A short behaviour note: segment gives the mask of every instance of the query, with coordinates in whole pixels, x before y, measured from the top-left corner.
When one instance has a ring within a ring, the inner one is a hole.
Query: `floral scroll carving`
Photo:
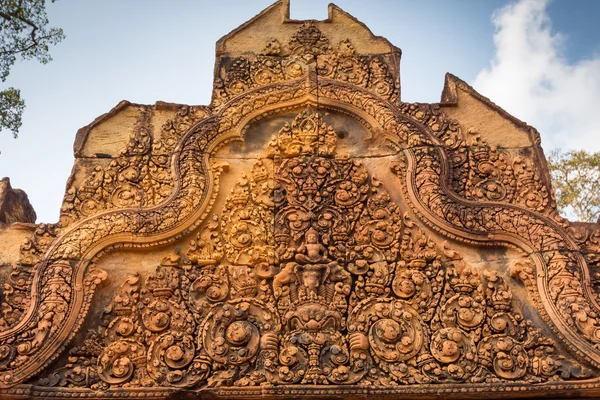
[[[150,207],[161,203],[171,194],[174,184],[169,165],[170,156],[180,137],[197,121],[207,115],[206,110],[200,107],[191,107],[183,106],[177,111],[176,117],[163,125],[160,140],[154,140],[149,128],[150,108],[140,107],[138,120],[125,147],[116,158],[112,159],[107,167],[97,166],[90,174],[86,181],[78,187],[72,186],[67,190],[61,211],[61,224],[66,227],[73,221],[96,214],[108,209],[137,206],[142,207]]]
[[[384,55],[369,56],[356,54],[354,47],[349,39],[344,39],[334,45],[312,21],[306,21],[283,45],[279,40],[272,38],[267,41],[262,53],[252,57],[242,56],[232,59],[224,58],[220,66],[220,74],[215,81],[213,104],[219,106],[238,95],[261,86],[304,78],[305,78],[313,68],[319,77],[336,80],[365,88],[384,98],[394,102],[399,101],[399,83],[396,78],[392,59]]]
[[[417,387],[424,393],[455,393],[496,390],[598,389],[600,326],[597,232],[557,217],[547,184],[534,156],[491,146],[476,132],[445,115],[440,105],[401,103],[395,54],[358,54],[359,40],[327,37],[314,21],[299,26],[290,36],[267,39],[260,54],[221,55],[217,65],[213,103],[208,107],[183,107],[156,133],[149,122],[151,110],[143,108],[126,148],[79,183],[69,182],[59,225],[40,225],[21,249],[20,262],[10,266],[0,297],[0,394],[43,395],[68,392],[74,396],[121,395],[161,397],[178,390],[203,390],[224,396],[394,394]],[[150,271],[141,271],[117,282],[97,266],[106,253],[128,247],[174,246],[175,241],[185,243]],[[225,145],[251,134],[250,126],[262,120],[273,135],[256,159],[248,158],[243,172],[232,168],[231,191],[219,199],[219,176],[229,168],[214,155]],[[340,149],[349,142],[326,112],[358,122],[378,145],[386,146],[386,156],[348,156]],[[516,251],[521,257],[510,270],[474,263],[453,249],[479,245]],[[98,306],[97,301],[110,303],[101,313],[101,323],[81,328],[88,310]],[[107,279],[117,289],[111,299],[93,295]],[[381,182],[373,172],[375,163],[390,163]]]
[[[336,132],[309,108],[280,130],[267,146],[269,157],[255,162],[250,175],[241,177],[226,200],[219,216],[213,216],[183,254],[166,257],[152,275],[133,275],[124,282],[105,313],[100,331],[90,331],[83,347],[72,349],[71,363],[40,380],[38,384],[79,386],[94,389],[154,386],[181,388],[242,387],[297,384],[382,386],[427,383],[540,382],[589,378],[593,372],[565,353],[528,320],[514,304],[511,288],[497,272],[474,269],[446,243],[437,244],[393,201],[383,185],[374,178],[360,161],[336,156]]]
[[[453,178],[454,190],[469,200],[513,203],[540,212],[546,211],[550,201],[548,190],[537,174],[531,162],[522,157],[515,157],[486,143],[472,130],[467,130],[467,142],[453,151],[457,156],[453,162],[455,180]]]

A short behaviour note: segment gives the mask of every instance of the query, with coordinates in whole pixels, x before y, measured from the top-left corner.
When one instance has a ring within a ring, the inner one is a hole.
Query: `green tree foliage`
[[[597,222],[600,215],[600,153],[589,153],[582,150],[563,153],[559,150],[554,150],[548,158],[548,164],[552,180],[556,201],[560,212],[565,216],[574,215],[579,221],[588,222]]]
[[[49,47],[56,44],[65,38],[61,29],[47,27],[49,22],[45,10],[45,0],[0,0],[0,81],[5,82],[10,72],[11,67],[19,60],[35,59],[44,64],[52,60],[49,51]],[[11,87],[0,91],[0,130],[10,130],[16,138],[21,123],[21,119],[25,104],[18,89]]]

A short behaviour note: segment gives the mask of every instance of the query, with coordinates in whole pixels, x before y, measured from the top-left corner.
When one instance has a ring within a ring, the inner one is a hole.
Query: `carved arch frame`
[[[270,85],[251,90],[232,99],[192,126],[180,139],[172,155],[171,167],[177,183],[166,201],[154,207],[142,209],[136,208],[106,211],[79,221],[68,228],[51,244],[35,271],[34,283],[31,290],[32,305],[19,323],[10,329],[0,333],[0,346],[17,346],[23,343],[23,334],[36,329],[43,317],[40,312],[43,281],[53,272],[51,266],[63,259],[72,265],[71,297],[65,316],[44,338],[44,342],[25,362],[0,376],[0,388],[7,388],[24,381],[42,370],[61,354],[79,330],[89,308],[95,288],[106,277],[102,272],[94,269],[93,264],[104,253],[118,246],[149,247],[172,242],[190,233],[204,221],[218,193],[219,179],[223,167],[211,162],[211,155],[221,146],[233,140],[243,140],[245,130],[256,119],[308,104],[337,109],[369,125],[370,131],[385,135],[404,160],[398,168],[403,194],[417,216],[431,228],[452,239],[489,245],[515,246],[527,253],[534,262],[535,268],[528,285],[538,312],[569,349],[580,359],[600,368],[600,351],[594,346],[600,339],[594,336],[599,328],[592,316],[580,326],[570,326],[552,298],[547,279],[548,261],[544,259],[543,252],[575,251],[575,263],[580,276],[571,278],[581,283],[583,291],[575,296],[591,310],[600,311],[589,286],[584,283],[590,280],[588,268],[576,242],[560,224],[546,216],[517,205],[468,201],[453,193],[447,185],[450,164],[447,160],[445,145],[427,125],[427,119],[436,113],[439,119],[447,118],[433,106],[402,104],[398,106],[359,88],[332,80],[320,79],[318,87],[307,78]],[[511,219],[524,219],[522,224],[536,230],[540,242],[534,243],[530,232],[519,230],[520,234],[499,229],[500,224],[479,230],[471,229],[444,218],[436,208],[442,199],[446,207],[486,220],[486,213],[499,220],[505,215]],[[416,153],[423,151],[440,168],[427,178],[434,184],[434,194],[425,192],[423,186],[417,187],[418,175],[422,173]],[[200,197],[192,208],[186,203],[187,189],[185,181],[186,174],[195,174],[206,183]],[[418,138],[418,145],[408,145],[395,134],[397,126],[409,122]],[[89,246],[72,249],[80,244],[81,232],[93,230],[105,236],[95,236]],[[187,155],[197,151],[202,165],[196,171],[185,165]],[[174,223],[164,220],[154,224],[151,219],[177,212],[183,217]]]

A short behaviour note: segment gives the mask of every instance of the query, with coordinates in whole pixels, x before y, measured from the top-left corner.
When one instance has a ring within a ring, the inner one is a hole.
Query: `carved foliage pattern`
[[[84,268],[88,265],[81,261],[82,255],[98,240],[108,235],[128,232],[140,234],[156,233],[169,227],[185,218],[203,202],[207,195],[206,180],[208,176],[207,167],[212,169],[216,185],[222,168],[217,165],[208,166],[203,158],[205,149],[218,132],[214,124],[207,123],[196,131],[189,133],[180,153],[178,161],[178,190],[175,198],[160,209],[143,213],[131,208],[127,211],[121,211],[118,215],[106,214],[98,218],[87,220],[70,230],[59,225],[66,232],[57,245],[47,250],[40,245],[44,243],[43,238],[48,235],[39,228],[33,241],[28,241],[23,248],[23,262],[18,267],[21,272],[32,262],[38,262],[33,268],[42,270],[40,274],[38,304],[34,316],[34,322],[16,338],[8,336],[0,340],[0,382],[10,382],[14,379],[11,370],[16,370],[36,362],[35,353],[43,350],[43,344],[60,335],[60,329],[64,327],[64,320],[74,301],[73,286],[77,268]],[[106,277],[105,273],[88,266],[83,285],[82,299],[84,316],[95,288]],[[31,307],[29,293],[35,286],[24,287],[17,292],[21,300],[21,308],[14,308],[7,313],[5,328],[9,328],[18,322],[23,310]],[[51,251],[44,258],[37,260],[41,251]],[[10,300],[14,286],[8,292],[7,300]]]
[[[33,281],[33,268],[39,261],[41,256],[48,246],[56,237],[58,232],[58,228],[56,224],[39,224],[36,228],[32,237],[26,239],[20,248],[20,262],[16,264],[11,265],[11,269],[3,286],[0,290],[1,307],[0,320],[0,332],[5,330],[15,325],[22,317],[30,305],[31,298],[30,291]]]
[[[539,176],[524,181],[534,185],[517,184],[513,201],[518,207],[486,205],[464,202],[450,194],[450,188],[445,184],[459,179],[450,176],[460,177],[474,174],[469,166],[467,153],[458,124],[441,113],[439,105],[402,103],[398,114],[379,102],[370,93],[344,90],[338,85],[325,83],[318,88],[324,98],[337,99],[366,111],[377,121],[384,130],[395,133],[397,138],[389,137],[392,145],[400,152],[404,149],[411,149],[406,155],[411,161],[411,166],[401,162],[392,167],[401,179],[406,195],[414,194],[420,205],[409,203],[419,215],[425,210],[433,215],[433,220],[424,219],[433,228],[445,233],[447,228],[440,225],[459,230],[469,236],[480,234],[480,241],[494,242],[495,234],[513,237],[533,250],[544,252],[543,266],[529,267],[530,272],[515,275],[527,282],[535,303],[547,322],[552,325],[550,318],[556,318],[565,322],[564,326],[554,331],[560,335],[567,329],[574,327],[577,331],[576,335],[585,338],[592,346],[584,353],[572,347],[575,352],[584,357],[592,353],[599,340],[597,333],[600,326],[598,292],[597,286],[592,286],[587,277],[590,273],[594,273],[594,263],[587,264],[585,259],[578,256],[579,252],[566,230],[569,226],[568,222],[559,216],[554,208],[547,208],[544,212],[548,218],[527,211],[529,207],[538,212],[544,207],[553,207],[550,201],[546,202],[545,190],[541,189]],[[570,262],[559,262],[563,267],[557,268],[548,255],[557,253]],[[442,145],[441,149],[425,134],[420,126],[426,126]],[[558,302],[558,296],[562,298],[559,316],[549,307],[549,302]],[[558,279],[552,274],[534,272],[534,269],[561,271]],[[595,242],[581,238],[580,242],[584,247]],[[588,262],[598,256],[591,252],[585,255]],[[532,187],[540,191],[533,197],[529,197]],[[461,166],[462,172],[450,167],[449,163]],[[533,199],[533,202],[519,202],[518,199]],[[572,323],[574,314],[581,323]]]
[[[255,88],[273,83],[296,79],[306,76],[311,68],[316,68],[317,77],[336,80],[368,89],[384,99],[395,102],[399,100],[399,84],[394,78],[392,63],[388,56],[380,55],[371,56],[357,55],[353,46],[348,39],[343,40],[335,47],[331,46],[328,38],[312,22],[308,21],[288,40],[287,45],[282,45],[276,38],[269,39],[262,53],[253,57],[243,56],[235,58],[221,58],[220,74],[215,81],[213,105],[218,106],[236,96]]]
[[[586,290],[585,280],[587,265],[583,264],[570,249],[569,238],[556,227],[566,227],[565,220],[550,213],[554,220],[554,226],[541,216],[527,212],[525,208],[509,208],[505,206],[485,206],[469,205],[455,200],[444,193],[443,176],[444,163],[440,151],[432,147],[418,147],[411,150],[415,165],[414,176],[414,188],[423,204],[439,219],[465,231],[486,233],[492,239],[493,233],[506,234],[523,239],[533,250],[542,252],[546,271],[537,278],[545,281],[544,286],[548,288],[548,292],[544,294],[552,303],[558,305],[560,316],[571,327],[575,327],[579,333],[594,345],[600,342],[600,320],[592,293]],[[439,114],[433,109],[422,111],[426,106],[420,105],[411,113],[425,124],[433,122],[439,123]],[[403,162],[398,162],[393,168],[403,180],[406,175],[408,166]],[[528,282],[532,293],[536,293],[538,288],[533,277],[523,278]],[[534,205],[546,203],[534,201]],[[537,195],[538,200],[544,197]]]
[[[111,208],[148,207],[161,203],[171,193],[174,184],[170,166],[171,154],[181,135],[185,132],[198,120],[208,115],[205,108],[183,106],[178,109],[176,117],[163,125],[160,140],[155,140],[150,130],[151,109],[147,107],[140,107],[138,120],[126,146],[116,158],[112,159],[107,167],[96,166],[84,183],[78,187],[71,186],[67,190],[61,211],[61,225],[66,226],[77,219],[90,216]]]
[[[160,386],[187,387],[240,386],[289,383],[382,385],[450,382],[545,381],[588,377],[592,372],[565,356],[513,306],[511,288],[494,271],[478,272],[445,244],[442,250],[395,204],[383,186],[356,160],[335,157],[335,133],[310,109],[301,114],[270,143],[271,158],[256,161],[249,177],[241,177],[223,207],[221,220],[215,215],[191,243],[185,255],[168,256],[146,280],[135,274],[124,282],[103,318],[102,330],[90,332],[83,347],[72,349],[70,363],[39,381],[43,385],[85,386],[94,388]]]
[[[111,235],[130,233],[137,235],[152,235],[166,230],[184,221],[202,205],[211,204],[218,189],[218,178],[224,167],[216,163],[206,164],[206,149],[218,136],[236,124],[246,115],[266,104],[289,100],[306,95],[311,90],[296,82],[289,84],[260,89],[253,94],[251,101],[239,100],[230,103],[217,119],[206,118],[194,128],[182,133],[176,129],[186,129],[187,123],[179,123],[179,116],[165,126],[169,135],[181,135],[178,157],[171,165],[176,166],[173,173],[177,178],[174,197],[157,208],[146,210],[131,209],[117,210],[66,227],[60,237],[61,225],[40,225],[32,239],[27,241],[22,248],[22,265],[12,266],[18,273],[29,279],[39,276],[45,279],[62,278],[72,292],[73,285],[83,285],[84,291],[75,293],[83,299],[77,301],[81,306],[70,308],[62,307],[61,315],[49,322],[54,327],[44,338],[45,342],[21,357],[19,362],[15,364],[16,349],[21,342],[29,342],[39,329],[39,325],[49,324],[45,317],[47,309],[40,313],[37,305],[30,301],[30,290],[37,290],[35,286],[23,284],[9,286],[2,295],[16,297],[20,308],[8,311],[2,329],[8,329],[8,334],[0,337],[0,385],[11,385],[32,374],[31,370],[39,370],[60,354],[55,352],[43,355],[44,363],[39,364],[40,355],[33,355],[49,348],[57,348],[71,339],[77,331],[88,309],[95,287],[103,278],[101,271],[94,273],[82,258],[94,243]],[[56,268],[52,268],[53,260],[70,260],[79,260],[69,273],[51,277]],[[27,310],[32,308],[36,309],[21,334],[14,336],[10,331],[21,319],[23,313],[19,310]],[[73,279],[82,268],[90,270],[89,277],[85,277],[83,282],[77,282]],[[78,314],[75,324],[63,324],[65,312]],[[207,181],[212,172],[213,194],[209,197]],[[3,301],[2,308],[7,309],[8,301]],[[180,114],[187,115],[184,109]],[[24,346],[31,348],[29,343]]]
[[[584,282],[586,276],[585,265],[565,248],[570,247],[564,234],[548,220],[526,211],[527,203],[515,202],[521,207],[491,206],[478,206],[454,200],[445,187],[443,180],[447,161],[444,157],[449,156],[453,163],[464,166],[461,172],[454,168],[458,177],[469,176],[473,164],[468,162],[467,150],[461,148],[459,136],[455,135],[457,126],[443,116],[435,106],[412,104],[401,104],[397,113],[370,93],[358,90],[348,90],[340,83],[323,81],[319,88],[319,95],[325,98],[338,100],[363,110],[385,129],[395,134],[395,138],[390,138],[398,148],[412,148],[411,159],[417,168],[410,174],[402,162],[394,168],[401,178],[406,180],[405,189],[414,192],[422,203],[418,206],[431,211],[439,220],[465,232],[473,232],[485,235],[506,231],[545,252],[545,268],[552,270],[552,274],[539,276],[534,271],[534,266],[525,263],[514,270],[514,276],[522,280],[536,297],[539,286],[534,282],[544,279],[562,318],[581,333],[585,339],[594,343],[598,341],[597,328],[600,324],[596,316],[597,308],[589,299]],[[280,366],[288,367],[281,374],[292,383],[300,370],[294,368],[299,365],[314,366],[308,376],[314,383],[324,378],[335,383],[349,382],[356,378],[360,383],[373,382],[385,382],[386,376],[394,376],[390,382],[402,382],[402,378],[390,373],[383,376],[357,378],[356,372],[360,367],[353,369],[353,374],[345,374],[349,364],[345,360],[344,342],[354,366],[362,362],[368,365],[376,365],[378,369],[385,368],[386,363],[383,354],[381,360],[377,359],[374,350],[352,353],[353,345],[364,347],[361,336],[353,336],[354,340],[349,337],[350,324],[347,318],[360,304],[369,302],[369,295],[363,300],[351,300],[367,293],[367,282],[359,283],[359,279],[362,275],[351,272],[349,263],[342,268],[352,276],[352,283],[347,302],[348,307],[340,319],[346,327],[346,337],[334,335],[326,337],[321,345],[336,351],[335,356],[325,356],[327,363],[316,365],[316,347],[319,343],[305,336],[296,337],[289,333],[284,342],[274,340],[268,329],[255,327],[267,339],[259,341],[258,356],[250,360],[262,375],[249,378],[245,372],[246,365],[232,370],[214,364],[214,359],[207,360],[198,342],[199,329],[195,310],[188,300],[182,305],[193,317],[197,324],[194,333],[184,337],[164,338],[149,342],[136,341],[146,349],[152,344],[152,353],[158,358],[174,345],[180,350],[172,349],[168,358],[178,358],[182,354],[182,359],[188,360],[192,348],[188,337],[194,338],[196,356],[192,364],[186,364],[185,374],[178,367],[173,375],[172,365],[182,365],[169,361],[157,361],[154,375],[144,369],[141,356],[136,358],[142,348],[131,342],[110,348],[114,353],[124,354],[127,359],[117,362],[114,354],[105,356],[102,367],[98,363],[103,350],[98,344],[98,340],[105,340],[105,348],[114,342],[107,339],[99,339],[92,334],[84,346],[72,352],[72,365],[48,378],[45,384],[88,386],[94,382],[103,382],[99,385],[132,385],[137,376],[142,376],[144,384],[154,385],[158,382],[176,382],[162,384],[175,386],[181,376],[181,385],[228,385],[239,381],[240,385],[265,380],[271,382],[285,381],[280,376]],[[56,336],[64,316],[64,305],[69,303],[70,289],[61,294],[62,300],[53,295],[53,289],[61,285],[72,286],[74,282],[71,275],[75,272],[71,263],[62,261],[54,268],[53,260],[77,258],[96,241],[110,234],[123,232],[148,233],[169,227],[186,216],[203,201],[206,176],[210,167],[204,165],[201,159],[204,146],[220,133],[235,125],[238,121],[253,110],[264,106],[304,95],[311,90],[292,84],[275,86],[258,90],[246,99],[234,99],[222,113],[219,120],[212,125],[206,124],[201,131],[195,132],[185,143],[179,159],[174,163],[181,169],[175,173],[183,190],[176,190],[177,198],[162,211],[141,214],[127,211],[119,212],[118,216],[103,216],[81,225],[64,237],[44,262],[45,266],[37,267],[46,282],[52,282],[45,290],[44,298],[55,300],[59,303],[49,302],[49,307],[38,313],[34,323],[15,340],[9,338],[8,342],[4,338],[0,343],[0,378],[9,385],[13,379],[10,371],[28,363],[32,363],[33,357],[51,337]],[[397,275],[403,278],[392,278],[391,285],[383,288],[393,290],[392,301],[378,307],[384,313],[393,313],[394,306],[406,312],[407,319],[411,320],[413,314],[407,308],[404,291],[411,292],[413,285],[419,293],[423,293],[430,298],[440,297],[435,309],[436,300],[430,300],[428,310],[434,309],[432,319],[426,320],[419,314],[425,325],[423,329],[413,326],[409,329],[406,321],[392,318],[392,322],[379,323],[373,332],[380,332],[379,339],[367,340],[369,346],[383,346],[385,356],[390,348],[383,339],[388,326],[406,330],[408,339],[415,338],[422,332],[423,343],[434,344],[435,351],[429,346],[432,357],[440,368],[431,363],[436,381],[457,379],[461,371],[466,371],[465,378],[473,380],[480,371],[489,372],[487,381],[497,379],[515,379],[539,380],[586,376],[589,372],[583,369],[571,369],[572,362],[564,359],[550,343],[544,344],[536,339],[534,347],[530,347],[529,335],[534,338],[539,337],[526,322],[516,322],[522,326],[522,331],[531,331],[524,336],[515,335],[513,330],[506,334],[513,339],[485,339],[494,325],[503,326],[502,318],[492,320],[487,317],[480,325],[481,332],[470,330],[439,316],[441,306],[450,299],[443,297],[446,290],[452,266],[447,260],[441,260],[443,275],[433,283],[430,277],[426,280],[413,271],[402,271]],[[275,284],[267,278],[260,278],[260,274],[272,274],[269,263],[258,263],[254,266],[230,264],[228,257],[219,267],[213,266],[216,262],[206,264],[194,262],[190,257],[190,263],[211,272],[195,285],[194,295],[200,302],[199,309],[206,310],[209,303],[202,303],[202,299],[210,297],[230,306],[222,312],[236,311],[242,318],[231,320],[231,334],[224,342],[238,350],[243,347],[238,344],[244,342],[244,332],[255,332],[254,328],[243,323],[261,309],[264,315],[273,311],[265,304],[275,304]],[[103,274],[90,268],[89,276],[85,279],[83,315],[87,309],[94,288],[103,278]],[[254,301],[241,301],[248,287],[233,288],[231,277],[247,279],[250,284],[253,278],[258,288]],[[45,250],[43,243],[46,234],[42,233],[24,247],[23,254],[33,260]],[[115,366],[117,375],[131,375],[122,383],[108,383],[98,376],[105,373]],[[488,290],[482,302],[479,295],[463,300],[477,311],[474,315],[481,315],[478,311],[492,302],[487,300]],[[443,355],[456,347],[460,349],[472,349],[473,342],[476,346],[475,357],[459,357],[452,361],[445,357],[456,358],[456,353],[451,356]],[[316,278],[328,268],[319,267],[312,271],[306,271],[307,282],[303,293],[317,293],[317,298],[326,296],[317,290],[306,290],[310,285],[309,272],[314,272],[311,282],[320,281]],[[427,149],[419,147],[433,145],[432,140],[424,134],[421,125],[432,131],[444,145],[443,152],[434,147]],[[386,269],[369,264],[368,276],[385,275]],[[19,280],[26,305],[21,310],[30,307],[25,280]],[[18,313],[11,319],[9,311],[7,320],[13,321],[2,326],[12,326],[20,317]],[[280,156],[272,158],[273,166],[278,166],[286,160]],[[16,268],[17,274],[27,273],[29,263]],[[303,289],[304,283],[296,284],[302,280],[297,276],[292,281],[298,290]],[[409,307],[424,307],[427,301],[414,301]],[[453,305],[449,305],[447,309],[457,311],[460,304],[458,297]],[[399,267],[388,263],[388,273],[395,274]],[[275,306],[276,318],[283,320],[285,315]],[[485,340],[487,351],[478,350]],[[564,221],[555,218],[558,225],[565,227]],[[316,227],[320,244],[326,246]],[[225,249],[223,255],[202,259],[214,260],[225,255]],[[280,329],[289,329],[287,319]],[[511,202],[525,197],[513,195]],[[475,173],[473,180],[486,178]],[[483,286],[490,278],[484,277],[481,282]],[[346,291],[342,280],[339,291]],[[404,225],[402,236],[406,234],[408,225]],[[280,349],[283,342],[290,350]],[[273,260],[277,260],[277,252],[273,250]],[[191,278],[182,277],[178,272],[181,282]],[[462,331],[472,338],[469,343]],[[539,210],[537,202],[530,209]],[[535,304],[543,311],[546,305]],[[444,344],[452,348],[444,352]],[[402,283],[410,278],[413,284]],[[189,296],[179,289],[182,297]],[[184,257],[179,263],[187,265]],[[412,352],[409,345],[404,351]],[[297,268],[299,272],[310,268]],[[502,373],[502,368],[512,372]],[[460,192],[460,185],[453,190]],[[518,365],[517,372],[511,365]],[[213,290],[212,282],[218,282]],[[526,352],[528,361],[523,361]],[[523,369],[529,371],[522,376]],[[423,372],[429,380],[430,374]],[[504,376],[517,376],[517,378],[508,378]],[[78,324],[72,331],[77,332]],[[273,184],[279,180],[272,178]],[[371,311],[373,315],[381,311]],[[267,242],[266,249],[272,245]],[[65,341],[63,333],[60,340]],[[240,300],[240,304],[235,303],[236,299]],[[289,319],[295,321],[292,314]],[[38,247],[37,239],[41,239]],[[195,377],[186,378],[182,375]],[[175,269],[181,271],[183,267]]]

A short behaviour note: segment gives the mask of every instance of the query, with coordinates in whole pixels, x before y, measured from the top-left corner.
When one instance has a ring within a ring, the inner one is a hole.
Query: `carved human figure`
[[[319,235],[317,231],[311,228],[305,233],[305,242],[297,249],[297,253],[295,256],[295,260],[302,265],[311,264],[317,264],[327,260],[328,254],[326,247],[321,244],[319,240]]]
[[[327,248],[320,243],[318,231],[310,227],[304,236],[305,240],[296,250],[294,261],[289,263],[274,277],[273,284],[274,293],[280,307],[285,308],[292,302],[299,301],[310,301],[322,298],[328,301],[332,301],[335,290],[335,282],[343,282],[338,291],[343,292],[347,290],[351,281],[350,275],[334,261],[329,260]],[[330,285],[325,284],[330,281]]]

